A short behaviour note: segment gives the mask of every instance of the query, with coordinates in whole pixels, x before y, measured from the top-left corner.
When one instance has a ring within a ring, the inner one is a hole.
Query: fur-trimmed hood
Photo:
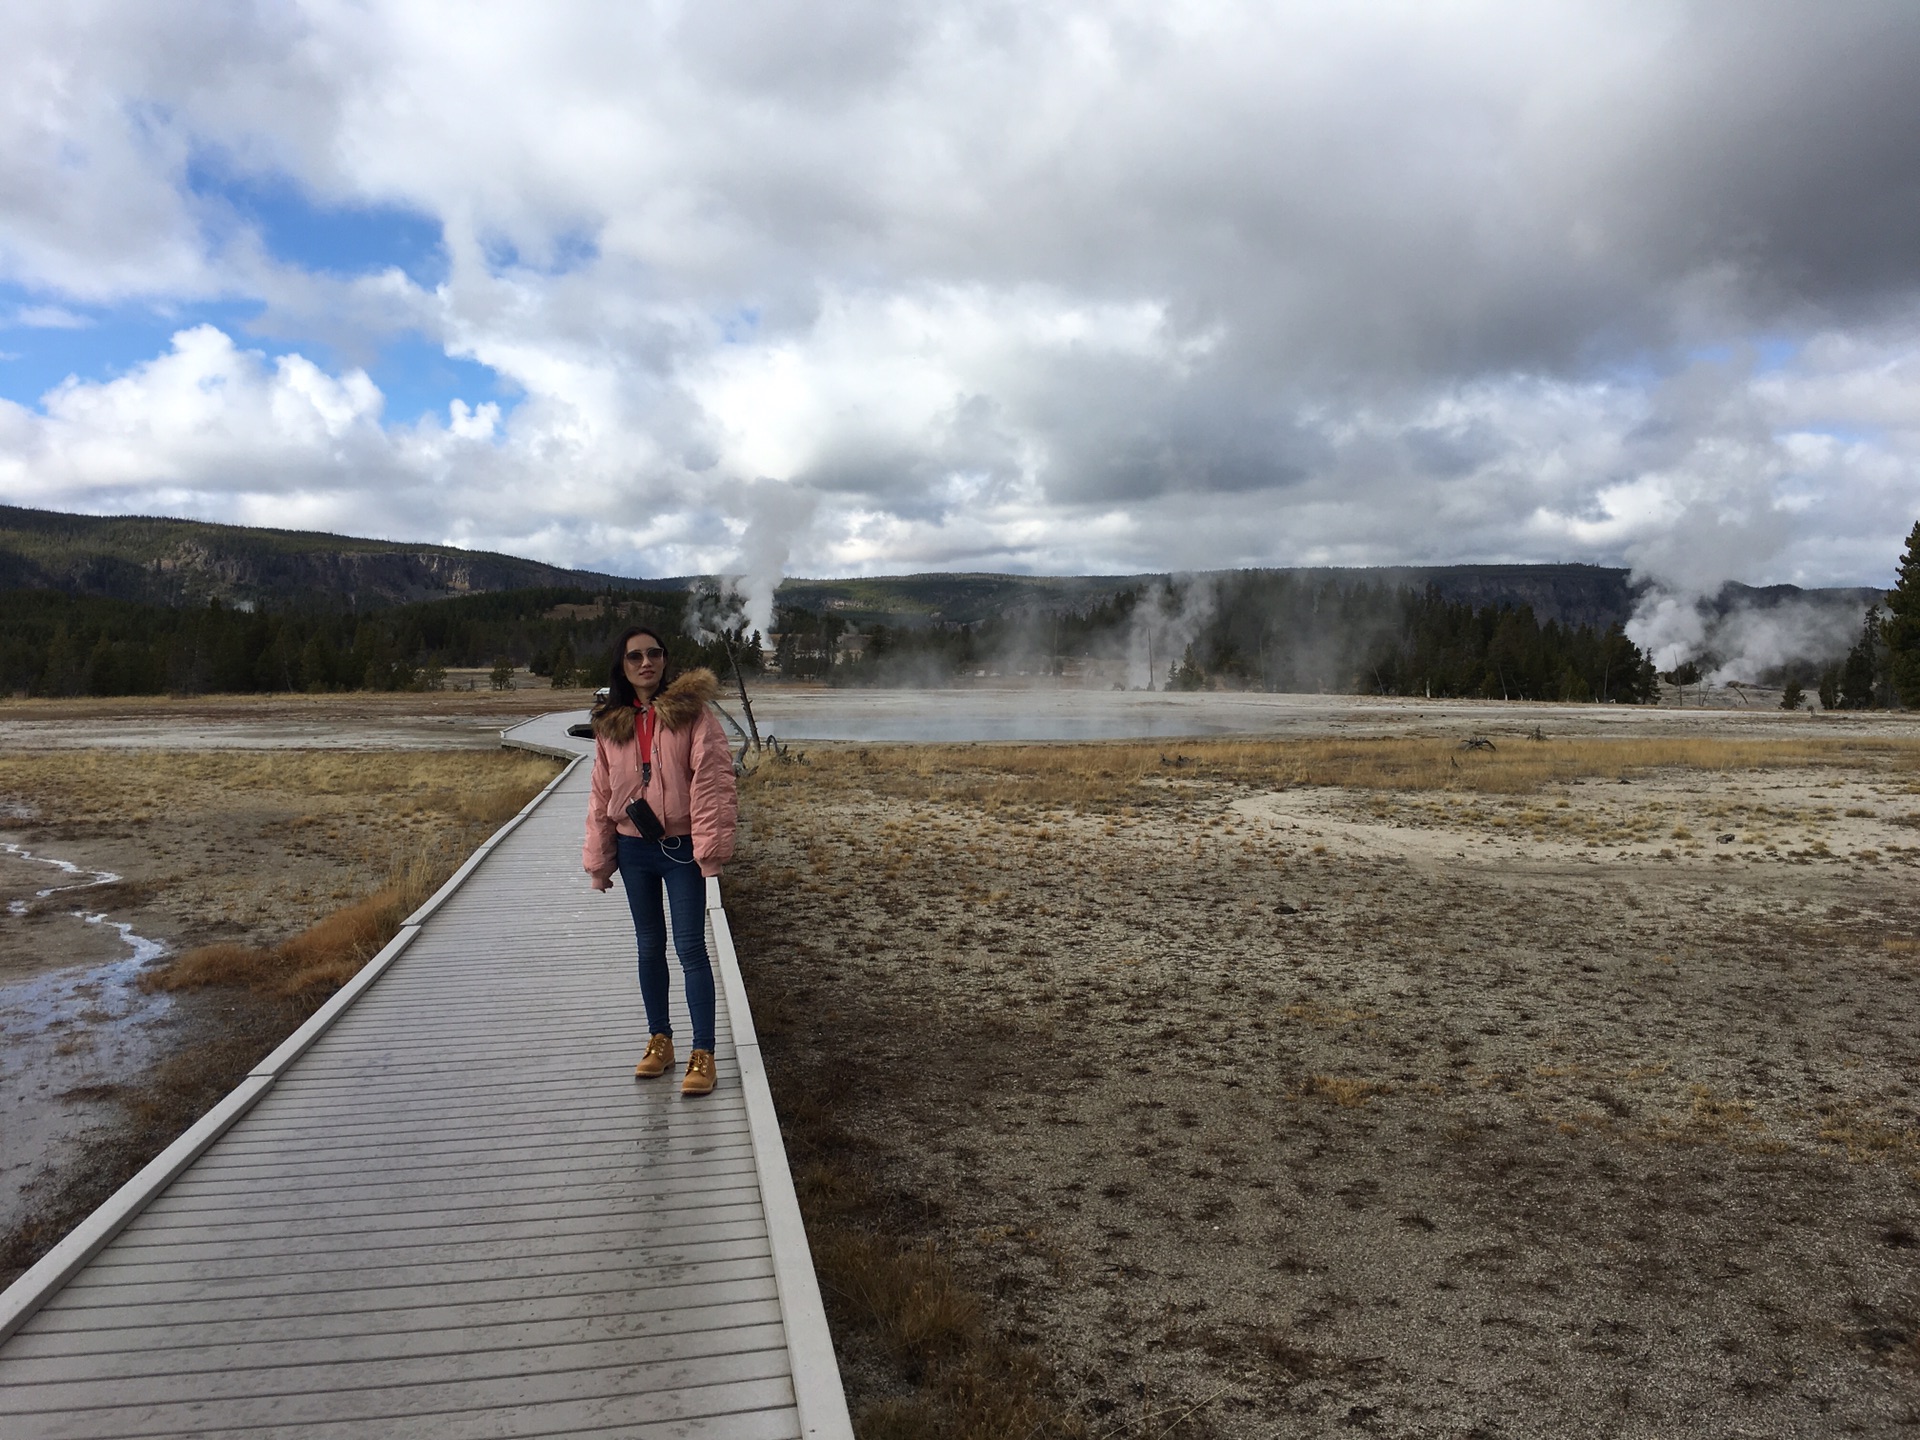
[[[702,667],[684,672],[655,697],[654,707],[659,723],[668,731],[679,731],[697,720],[708,704],[717,698],[720,686],[712,670]],[[595,735],[614,743],[624,744],[634,737],[636,710],[630,705],[617,705],[608,700],[597,707],[591,717]]]

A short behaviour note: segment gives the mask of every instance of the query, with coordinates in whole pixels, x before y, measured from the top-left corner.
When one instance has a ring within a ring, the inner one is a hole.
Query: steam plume
[[[1134,609],[1126,650],[1129,689],[1163,689],[1171,671],[1213,614],[1217,601],[1217,586],[1212,580],[1187,579],[1162,585],[1149,592]]]
[[[745,488],[748,517],[741,541],[741,572],[731,580],[739,594],[742,613],[749,626],[765,637],[773,629],[775,592],[781,582],[795,541],[810,525],[818,503],[817,493],[763,477]]]

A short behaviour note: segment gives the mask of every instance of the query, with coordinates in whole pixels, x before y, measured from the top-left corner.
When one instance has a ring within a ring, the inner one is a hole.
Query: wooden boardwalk
[[[588,1435],[851,1439],[850,1425],[718,889],[709,885],[709,942],[720,986],[718,1090],[700,1101],[680,1098],[676,1078],[637,1084],[631,1071],[645,1040],[625,898],[588,890],[578,859],[589,771],[582,760],[495,838],[356,980],[207,1117],[0,1298],[0,1435],[8,1440],[163,1435],[489,1437]],[[509,731],[508,742],[578,756],[559,716]],[[676,981],[675,1035],[690,1034]]]

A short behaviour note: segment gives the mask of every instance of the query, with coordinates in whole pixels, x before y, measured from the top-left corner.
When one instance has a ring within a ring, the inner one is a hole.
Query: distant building
[[[1061,665],[1061,678],[1069,684],[1084,688],[1108,690],[1115,688],[1125,688],[1128,678],[1129,662],[1123,658],[1090,658],[1066,658]]]
[[[543,618],[550,620],[584,620],[597,619],[606,614],[608,607],[605,599],[587,604],[558,604],[543,614]]]
[[[856,663],[864,658],[868,649],[869,637],[861,634],[847,634],[839,637],[835,643],[834,656],[835,664],[847,664]]]

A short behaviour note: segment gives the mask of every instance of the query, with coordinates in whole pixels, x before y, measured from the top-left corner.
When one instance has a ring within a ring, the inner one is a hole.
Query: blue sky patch
[[[33,409],[44,394],[71,376],[96,383],[111,380],[170,350],[174,332],[210,322],[245,343],[242,326],[261,309],[255,301],[227,302],[192,306],[163,313],[145,305],[96,309],[55,302],[0,284],[0,356],[0,396]],[[76,329],[27,323],[36,311],[58,309],[86,322]]]
[[[521,392],[490,368],[477,362],[451,357],[438,346],[414,334],[384,344],[379,357],[368,373],[385,396],[384,420],[388,423],[411,424],[430,411],[446,422],[449,402],[457,397],[476,407],[490,401],[500,403],[503,413],[509,411]]]
[[[109,381],[168,352],[175,332],[208,323],[230,335],[237,346],[276,357],[298,352],[334,375],[361,362],[386,397],[384,416],[390,422],[412,423],[425,411],[444,417],[452,398],[477,404],[514,398],[491,368],[451,357],[416,333],[387,337],[371,363],[308,336],[262,338],[249,330],[263,306],[251,299],[164,306],[134,304],[90,308],[0,283],[0,396],[31,408],[71,375],[92,383]],[[292,181],[278,177],[234,176],[214,156],[202,155],[189,166],[189,185],[212,206],[215,223],[251,227],[276,259],[293,267],[344,277],[399,268],[419,286],[432,287],[446,279],[448,261],[440,223],[424,214],[397,207],[329,207],[317,205]]]
[[[92,384],[110,381],[170,351],[173,334],[203,323],[222,329],[242,350],[259,350],[271,358],[297,352],[336,376],[357,362],[316,339],[267,340],[248,331],[262,307],[255,301],[218,302],[158,310],[144,305],[93,309],[53,301],[0,284],[0,397],[35,410],[45,395],[72,375]],[[475,406],[494,400],[509,410],[520,392],[484,364],[448,356],[438,345],[412,333],[388,338],[366,369],[385,397],[384,420],[410,424],[429,411],[445,420],[449,402],[457,397]],[[29,322],[57,317],[45,312],[61,312],[85,324],[54,326]]]
[[[398,267],[420,286],[430,289],[446,279],[448,262],[440,221],[420,212],[393,206],[317,206],[292,180],[277,176],[234,176],[225,172],[211,157],[200,157],[188,166],[188,187],[196,194],[219,203],[257,230],[270,254],[283,262],[309,270],[340,276],[376,273]]]

